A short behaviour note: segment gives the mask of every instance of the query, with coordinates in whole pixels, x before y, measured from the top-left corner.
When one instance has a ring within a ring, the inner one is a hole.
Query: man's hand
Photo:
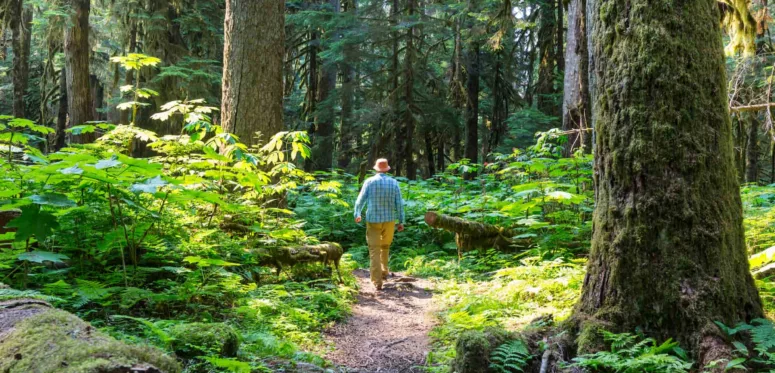
[[[404,224],[399,224],[397,227],[398,232],[403,232],[404,230]]]
[[[362,217],[358,216],[360,217],[356,217],[355,219],[355,223],[360,223],[362,221]]]

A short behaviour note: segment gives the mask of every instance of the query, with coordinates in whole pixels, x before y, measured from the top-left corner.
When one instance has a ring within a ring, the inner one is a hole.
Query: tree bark
[[[130,20],[131,24],[130,25],[128,46],[127,50],[129,54],[136,53],[137,47],[137,39],[138,29],[137,24],[134,20]],[[130,110],[121,110],[119,113],[119,124],[130,124]],[[125,73],[124,85],[130,86],[134,85],[134,74],[132,70],[127,70]]]
[[[712,322],[719,321],[729,325],[763,316],[762,305],[749,270],[743,233],[741,201],[734,163],[730,121],[726,105],[727,95],[718,9],[714,0],[671,1],[659,3],[644,0],[597,0],[600,17],[595,17],[592,36],[596,60],[594,84],[598,93],[594,103],[596,127],[595,171],[596,199],[592,245],[581,298],[575,309],[574,319],[580,328],[579,349],[581,353],[599,348],[597,332],[601,328],[617,332],[641,331],[658,339],[676,338],[702,365],[724,353],[724,342]]]
[[[356,64],[358,51],[358,45],[349,41],[344,48],[344,62],[342,66],[342,88],[341,101],[342,105],[339,146],[338,168],[346,169],[349,166],[353,156],[354,141],[356,137],[353,133],[353,118],[355,87]],[[346,12],[355,14],[357,0],[345,0]]]
[[[11,14],[12,46],[14,52],[13,65],[13,116],[19,118],[26,118],[25,105],[25,95],[29,78],[29,63],[32,29],[31,31],[32,24],[33,12],[30,6],[24,7],[24,0],[12,0],[9,4]]]
[[[59,87],[60,93],[56,127],[54,145],[54,150],[57,151],[65,147],[66,141],[66,135],[65,131],[67,127],[68,115],[68,95],[65,69],[60,70],[59,79]]]
[[[589,91],[587,42],[586,25],[586,0],[571,0],[568,9],[568,22],[567,41],[565,55],[565,63],[562,129],[566,131],[579,131],[568,135],[568,141],[565,147],[565,156],[571,156],[577,148],[582,147],[587,154],[591,149],[587,142],[592,136],[586,132],[590,124],[591,103]]]
[[[758,138],[759,134],[759,127],[760,125],[756,113],[750,113],[748,116],[748,128],[746,148],[745,182],[750,183],[758,183],[759,168],[758,166],[759,156],[759,142]]]
[[[390,101],[392,106],[391,121],[393,125],[393,133],[395,140],[395,146],[391,153],[391,160],[394,165],[394,170],[395,175],[401,175],[403,162],[403,149],[404,145],[403,132],[401,131],[400,108],[399,81],[399,42],[400,36],[397,30],[399,21],[399,0],[392,0],[390,7],[390,24],[393,31],[391,32],[392,46],[391,66],[390,70],[391,76],[391,84]]]
[[[335,120],[335,97],[333,93],[336,88],[336,83],[338,70],[336,61],[324,61],[322,69],[322,76],[320,84],[318,88],[318,105],[315,119],[316,123],[315,140],[315,147],[313,152],[312,161],[316,165],[314,170],[325,171],[330,171],[333,166],[333,158],[335,138],[334,120]],[[336,42],[339,34],[338,30],[332,29],[326,31],[325,37],[328,45],[330,46]],[[330,0],[329,4],[332,9],[332,17],[336,15],[340,9],[340,5],[339,0]]]
[[[477,163],[479,150],[478,145],[479,138],[478,133],[479,109],[480,69],[479,61],[480,55],[479,50],[480,48],[478,43],[472,42],[467,53],[467,78],[466,89],[467,93],[466,110],[466,128],[465,157],[473,163]]]
[[[89,70],[90,62],[89,27],[90,0],[69,0],[73,10],[70,22],[65,25],[64,38],[64,43],[67,89],[68,93],[69,125],[74,126],[82,125],[92,120],[93,104],[90,87]],[[71,140],[75,143],[85,143],[92,142],[95,138],[94,133],[79,135],[74,135]]]
[[[284,2],[272,0],[227,0],[224,27],[224,61],[221,116],[224,130],[237,135],[244,144],[249,145],[257,144],[255,132],[260,131],[265,142],[283,129],[283,57],[285,53]]]
[[[404,119],[402,129],[404,142],[403,157],[406,168],[406,177],[411,180],[417,179],[417,168],[414,158],[414,136],[416,124],[414,114],[416,109],[414,99],[414,92],[416,60],[417,51],[414,44],[414,38],[415,26],[411,26],[407,28],[406,41],[405,64],[405,79],[404,83],[406,108],[403,114]],[[407,14],[410,22],[414,22],[417,8],[417,0],[407,0]]]

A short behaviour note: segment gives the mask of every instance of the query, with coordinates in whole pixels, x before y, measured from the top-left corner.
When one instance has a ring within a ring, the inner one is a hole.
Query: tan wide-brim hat
[[[374,167],[373,167],[376,171],[381,172],[386,172],[390,170],[391,169],[390,167],[387,159],[382,158],[377,160]]]

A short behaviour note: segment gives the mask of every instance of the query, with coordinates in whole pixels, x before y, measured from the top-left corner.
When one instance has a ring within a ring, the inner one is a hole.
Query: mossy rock
[[[490,356],[495,349],[502,344],[514,338],[513,334],[502,329],[496,328],[487,328],[482,331],[471,330],[462,333],[456,341],[456,356],[452,366],[452,371],[459,373],[490,373]]]
[[[237,353],[240,343],[238,333],[230,326],[223,323],[189,323],[187,324],[180,324],[173,327],[168,331],[170,336],[174,338],[172,345],[173,349],[178,356],[184,358],[192,358],[197,356],[214,355],[219,355],[223,357],[235,357]]]
[[[151,373],[175,373],[181,370],[175,359],[154,348],[127,344],[104,334],[72,314],[57,309],[30,309],[34,314],[10,325],[10,328],[0,330],[0,372],[15,373],[37,372],[42,373],[118,373],[140,371]]]

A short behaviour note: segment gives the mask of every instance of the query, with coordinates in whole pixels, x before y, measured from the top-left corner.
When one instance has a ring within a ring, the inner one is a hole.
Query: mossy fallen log
[[[509,252],[519,251],[530,246],[529,240],[516,240],[511,237],[517,235],[511,230],[493,225],[476,222],[430,211],[425,214],[425,221],[429,226],[449,231],[455,233],[455,240],[460,256],[464,252],[471,251],[475,249],[483,249],[494,248],[500,251]]]
[[[337,272],[340,281],[343,282],[340,271],[339,266],[343,251],[342,247],[337,243],[326,242],[316,245],[310,245],[294,247],[285,247],[271,248],[258,251],[259,260],[258,261],[260,265],[270,265],[275,267],[279,274],[284,267],[291,267],[301,263],[319,262],[327,266],[333,265]]]
[[[773,277],[775,276],[775,263],[762,267],[757,269],[753,271],[753,275],[755,279],[761,280],[766,278]]]
[[[517,252],[525,250],[537,244],[530,238],[515,238],[519,234],[515,231],[510,229],[489,224],[476,222],[431,211],[425,213],[425,221],[429,226],[449,231],[455,234],[455,240],[459,256],[463,253],[477,249],[487,249],[492,248],[504,252]],[[555,243],[555,246],[567,248],[577,248],[582,246],[584,242],[563,242]]]
[[[136,372],[155,373],[180,372],[181,368],[175,359],[154,348],[123,343],[99,331],[73,314],[54,308],[46,302],[35,299],[20,298],[0,301],[0,372],[17,373],[35,372],[44,373],[131,373]]]

